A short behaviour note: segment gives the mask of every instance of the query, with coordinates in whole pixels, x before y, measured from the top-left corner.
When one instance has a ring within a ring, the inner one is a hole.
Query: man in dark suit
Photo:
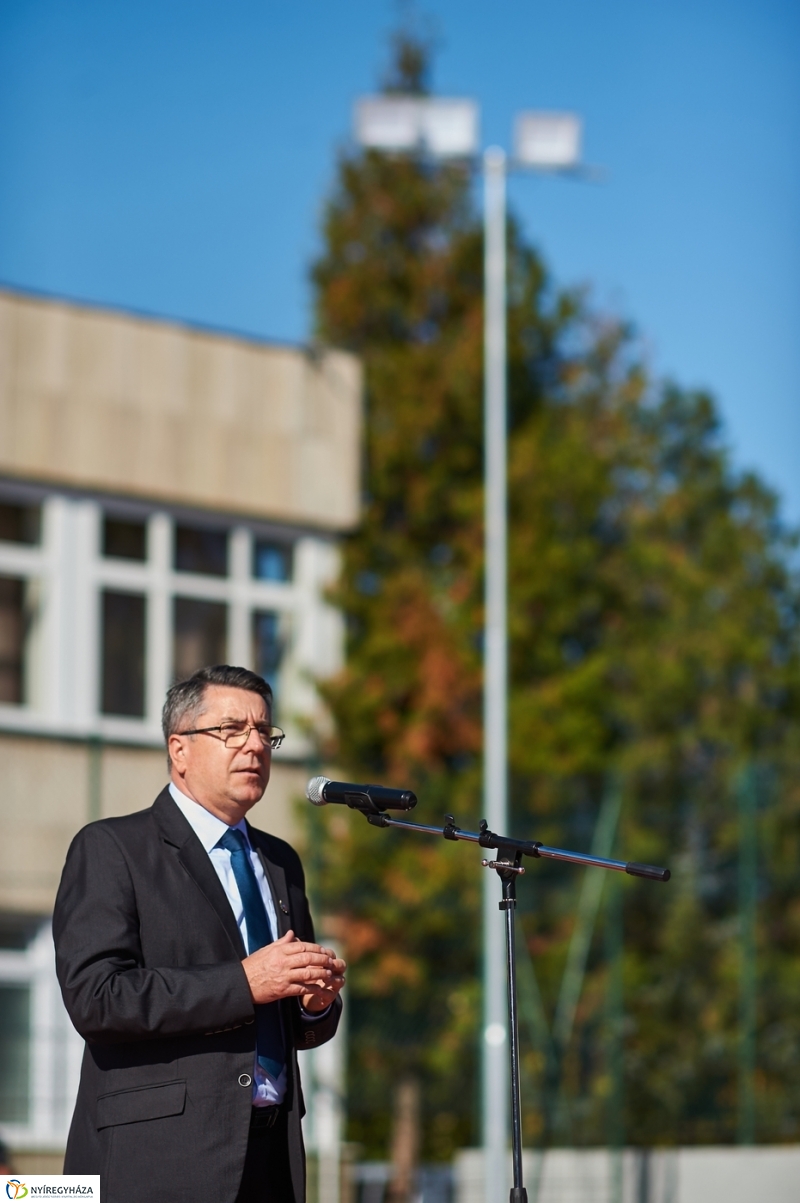
[[[217,665],[170,689],[163,713],[172,781],[148,810],[88,825],[75,837],[67,857],[54,913],[57,970],[66,1007],[86,1045],[79,1092],[66,1152],[65,1173],[100,1173],[103,1203],[189,1203],[201,1198],[218,1203],[304,1203],[305,1165],[300,1122],[304,1110],[295,1052],[330,1040],[340,1017],[344,962],[315,942],[299,857],[287,843],[249,826],[244,816],[263,795],[269,778],[271,752],[283,736],[271,723],[271,689],[261,678],[245,669]]]

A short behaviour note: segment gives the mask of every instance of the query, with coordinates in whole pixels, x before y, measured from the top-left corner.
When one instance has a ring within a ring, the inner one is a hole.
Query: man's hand
[[[335,999],[345,983],[344,972],[346,968],[345,961],[336,957],[332,950],[327,950],[333,957],[333,975],[326,980],[320,979],[301,999],[302,1007],[309,1012],[316,1012],[325,1010]]]
[[[335,998],[344,984],[345,962],[335,956],[334,951],[315,944],[298,940],[291,930],[282,937],[245,958],[242,963],[254,1002],[258,1004],[268,1003],[284,998],[299,996],[305,1009],[312,1011],[323,1011]]]

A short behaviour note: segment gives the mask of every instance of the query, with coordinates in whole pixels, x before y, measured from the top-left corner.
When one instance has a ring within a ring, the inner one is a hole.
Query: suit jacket
[[[78,833],[69,850],[55,906],[54,927],[57,971],[66,1009],[86,1044],[79,1091],[66,1152],[65,1173],[100,1173],[104,1203],[180,1203],[202,1197],[224,1203],[235,1201],[245,1158],[251,1109],[256,1032],[253,1001],[241,962],[246,953],[230,904],[207,853],[165,788],[149,810],[90,824]],[[296,1203],[305,1198],[305,1162],[300,1122],[304,1109],[295,1051],[330,1040],[339,1022],[340,999],[323,1019],[309,1020],[294,997],[280,1002],[287,1049],[287,1095],[289,1152]],[[281,934],[291,928],[302,940],[314,939],[299,857],[286,842],[248,827],[272,890]]]

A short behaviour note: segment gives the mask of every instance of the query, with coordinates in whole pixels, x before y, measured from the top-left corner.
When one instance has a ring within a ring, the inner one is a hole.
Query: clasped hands
[[[347,964],[330,949],[298,939],[291,930],[279,939],[249,955],[242,962],[254,1003],[263,1004],[290,997],[299,997],[304,1009],[311,1012],[322,1011],[334,1001],[345,982],[344,973]]]

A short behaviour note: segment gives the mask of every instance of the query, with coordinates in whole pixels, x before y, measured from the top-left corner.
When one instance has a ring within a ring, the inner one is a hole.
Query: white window
[[[18,706],[33,703],[35,699],[36,669],[36,652],[40,610],[38,565],[41,536],[41,506],[23,497],[7,498],[0,497],[0,547],[6,548],[6,554],[0,562],[0,703]]]
[[[0,913],[0,1134],[13,1148],[63,1149],[77,1093],[83,1042],[72,1027],[62,1003],[54,967],[54,950],[49,922]]]
[[[160,711],[168,685],[207,664],[232,663],[251,668],[269,680],[276,698],[276,720],[288,732],[282,755],[303,755],[307,749],[304,723],[316,717],[319,705],[313,681],[338,669],[342,652],[341,621],[324,596],[338,569],[337,549],[331,537],[186,511],[178,513],[127,501],[37,493],[0,483],[0,729],[98,737],[143,744],[160,743]]]

